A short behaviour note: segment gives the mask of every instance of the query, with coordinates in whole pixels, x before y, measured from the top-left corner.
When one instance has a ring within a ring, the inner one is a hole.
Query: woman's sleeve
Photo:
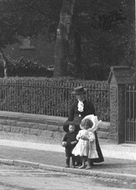
[[[70,108],[68,116],[68,120],[71,121],[73,121],[74,117],[74,113],[75,111],[74,106],[75,108],[74,103]]]

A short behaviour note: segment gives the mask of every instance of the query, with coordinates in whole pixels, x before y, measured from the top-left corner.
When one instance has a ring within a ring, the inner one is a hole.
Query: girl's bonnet
[[[97,116],[95,116],[92,114],[86,116],[81,120],[83,121],[87,119],[91,120],[93,124],[94,125],[90,128],[88,130],[93,132],[97,130],[99,125],[102,121],[100,119],[99,122]],[[83,127],[81,124],[80,128],[82,129]]]

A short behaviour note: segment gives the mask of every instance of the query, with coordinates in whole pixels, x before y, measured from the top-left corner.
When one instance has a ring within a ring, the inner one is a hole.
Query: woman
[[[74,121],[75,119],[77,124],[76,127],[77,133],[80,129],[80,127],[79,126],[82,119],[86,116],[92,114],[96,115],[95,113],[95,109],[92,103],[91,102],[86,100],[86,93],[87,89],[82,87],[83,86],[79,86],[73,89],[75,90],[71,93],[74,95],[75,95],[76,99],[75,101],[70,108],[69,114],[68,116],[68,120],[64,123],[63,127],[64,131],[67,131],[68,129],[68,125],[69,121]],[[95,132],[95,137],[96,149],[98,154],[98,158],[91,159],[91,165],[93,165],[93,163],[103,162],[104,160],[99,143],[97,135],[97,132]]]

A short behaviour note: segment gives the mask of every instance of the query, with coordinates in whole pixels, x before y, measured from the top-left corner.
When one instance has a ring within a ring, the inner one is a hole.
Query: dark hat
[[[75,117],[73,121],[70,121],[68,120],[64,123],[63,128],[64,131],[67,132],[69,131],[69,125],[75,125],[76,126],[75,131],[79,131],[80,129],[79,124],[80,126],[81,120],[84,118],[80,117]]]
[[[75,87],[72,93],[72,94],[77,95],[79,95],[84,93],[88,90],[82,86],[77,86],[79,87]]]

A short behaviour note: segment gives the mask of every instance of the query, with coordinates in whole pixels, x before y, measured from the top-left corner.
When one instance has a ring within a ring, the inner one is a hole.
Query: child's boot
[[[66,168],[68,168],[70,163],[70,158],[66,158]]]
[[[72,167],[75,168],[75,156],[72,156]]]

